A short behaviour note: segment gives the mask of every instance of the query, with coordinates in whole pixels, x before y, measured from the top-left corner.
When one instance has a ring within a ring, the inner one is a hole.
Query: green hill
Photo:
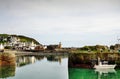
[[[21,39],[20,40],[20,42],[34,42],[36,44],[40,44],[38,41],[33,38],[28,37],[26,36],[20,35],[16,35],[4,34],[0,34],[0,43],[3,43],[11,41],[9,39],[9,38],[14,37]]]

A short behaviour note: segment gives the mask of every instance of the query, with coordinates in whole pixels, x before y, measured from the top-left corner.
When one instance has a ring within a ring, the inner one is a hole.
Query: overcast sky
[[[62,42],[63,46],[71,47],[73,46],[77,47],[79,46],[100,44],[109,45],[117,43],[117,36],[120,37],[120,0],[0,0],[0,33],[4,33],[15,34],[25,35],[36,39],[42,44],[56,44],[60,42]]]

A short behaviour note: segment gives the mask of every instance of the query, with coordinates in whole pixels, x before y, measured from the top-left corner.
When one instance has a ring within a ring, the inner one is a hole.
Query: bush
[[[13,47],[9,46],[5,46],[5,49],[11,49]]]

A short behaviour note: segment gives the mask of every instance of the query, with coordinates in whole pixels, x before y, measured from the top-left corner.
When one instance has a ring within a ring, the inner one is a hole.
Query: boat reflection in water
[[[116,74],[116,70],[114,69],[95,69],[95,73],[97,73],[98,77],[98,79],[102,79],[107,78],[112,79],[112,78],[117,79],[115,78],[114,77]],[[109,78],[110,76],[111,78]],[[113,76],[113,77],[112,77],[112,76]]]
[[[120,70],[110,69],[95,69],[97,70],[92,69],[88,69],[74,68],[69,68],[69,79],[120,79]]]
[[[116,70],[114,69],[95,69],[95,72],[98,72],[100,75],[105,74],[112,73],[116,73]]]

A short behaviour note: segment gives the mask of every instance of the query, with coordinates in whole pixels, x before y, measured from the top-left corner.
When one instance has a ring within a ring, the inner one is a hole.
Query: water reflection
[[[59,79],[61,79],[63,77],[62,79],[65,77],[65,78],[66,79],[66,78],[68,75],[67,71],[68,73],[66,62],[67,64],[67,59],[63,59],[63,58],[67,58],[67,56],[65,55],[57,55],[59,56],[53,55],[44,55],[40,56],[20,56],[16,57],[16,65],[14,66],[0,66],[0,79],[12,79],[10,78],[15,79],[34,79],[36,78],[41,79],[39,78],[48,79],[45,75],[44,77],[42,76],[47,74],[45,73],[49,73],[49,75],[47,76],[54,77],[55,75],[55,78],[60,77]],[[61,72],[65,75],[67,76],[62,76],[61,77],[60,76],[61,74]],[[33,77],[35,78],[33,78],[29,77],[26,75],[29,75]],[[52,73],[56,73],[57,75],[52,74]],[[62,63],[60,64],[62,65],[58,64],[58,63]],[[43,73],[40,75],[39,73]],[[31,71],[34,73],[29,72]],[[29,71],[27,70],[28,68],[29,70]],[[59,62],[57,63],[55,62]],[[37,72],[38,72],[39,72],[38,74]],[[52,69],[53,68],[55,69]],[[63,69],[65,70],[62,70]],[[56,71],[57,70],[59,71]]]
[[[95,69],[95,72],[98,72],[100,75],[105,74],[112,73],[116,73],[116,70],[114,69]]]
[[[69,79],[97,79],[97,74],[96,76],[94,70],[90,69],[81,69],[73,68],[69,68]]]
[[[15,76],[15,68],[16,70],[15,66],[3,66],[1,67],[0,65],[0,78],[4,79],[2,78],[6,79],[7,77],[11,77]]]
[[[27,65],[35,63],[37,61],[43,60],[44,58],[48,59],[46,60],[52,62],[57,62],[61,63],[61,59],[67,57],[65,56],[60,56],[51,55],[47,56],[18,56],[16,59],[16,63],[17,67],[21,67]]]
[[[73,68],[69,68],[69,79],[120,79],[120,70],[110,69],[95,69],[97,70],[91,69],[87,69]]]
[[[45,56],[41,55],[43,56],[23,56],[17,57],[17,58],[16,62],[18,67],[15,69],[17,70],[14,79],[68,79],[68,69],[67,65],[68,61],[67,63],[68,59],[67,56],[63,55],[43,55]],[[24,65],[20,65],[21,63],[25,63]],[[59,64],[60,63],[62,64]]]
[[[57,56],[49,55],[51,56],[47,56],[47,60],[50,61],[55,62],[59,62],[61,65],[61,61],[62,57],[61,56]]]
[[[40,60],[44,58],[44,56],[35,56],[37,57],[33,56],[20,56],[16,58],[16,63],[17,67],[21,67],[26,65],[35,63],[37,60]]]
[[[116,74],[116,70],[114,69],[96,69],[95,72],[97,73],[98,77],[98,79],[102,79],[106,78],[106,77],[110,79],[114,78],[114,77]],[[112,78],[109,78],[110,77]]]
[[[62,55],[58,56],[52,55],[47,56],[44,55],[40,56],[18,56],[16,59],[16,67],[14,66],[0,67],[0,79],[2,78],[4,79],[8,78],[6,79],[12,79],[10,78],[14,79],[120,79],[120,70],[110,69],[90,69],[74,68],[70,68],[68,69],[67,65],[68,61],[67,56]],[[60,63],[62,64],[59,64]],[[69,75],[69,78],[68,77]]]

